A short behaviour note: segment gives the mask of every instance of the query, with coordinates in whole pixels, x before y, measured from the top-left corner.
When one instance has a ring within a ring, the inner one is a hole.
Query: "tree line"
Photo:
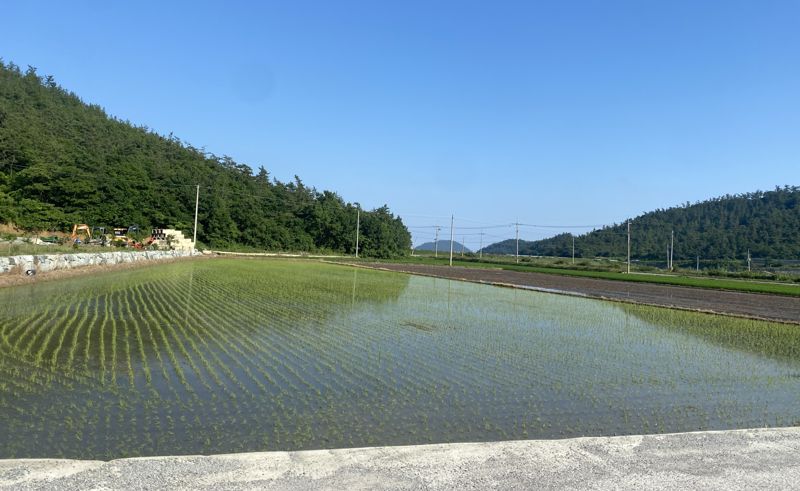
[[[298,176],[291,183],[274,180],[263,166],[255,170],[226,156],[211,155],[174,136],[159,136],[153,130],[110,116],[99,106],[85,103],[75,94],[59,86],[51,76],[40,76],[34,67],[24,69],[0,59],[0,223],[10,223],[30,231],[68,230],[74,222],[109,227],[168,227],[190,232],[193,225],[196,185],[200,185],[198,240],[212,247],[249,247],[268,250],[354,252],[358,204],[345,202],[337,193],[308,187]],[[367,256],[385,257],[406,254],[411,244],[410,233],[400,219],[385,206],[360,213],[361,233],[359,252]]]

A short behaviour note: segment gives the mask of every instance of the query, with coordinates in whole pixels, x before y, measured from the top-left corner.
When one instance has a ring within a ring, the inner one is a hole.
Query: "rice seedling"
[[[0,446],[0,457],[70,457],[99,458],[176,453],[221,452],[525,438],[551,438],[791,424],[800,421],[800,334],[791,326],[626,305],[300,261],[225,259],[165,265],[42,286],[0,290],[0,434],[13,436]]]

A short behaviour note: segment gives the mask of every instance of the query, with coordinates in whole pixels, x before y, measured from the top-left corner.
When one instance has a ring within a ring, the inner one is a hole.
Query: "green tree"
[[[160,136],[145,126],[136,127],[127,122],[108,116],[101,107],[84,103],[74,94],[60,87],[52,76],[40,77],[32,66],[23,73],[16,64],[0,62],[0,221],[14,220],[26,227],[59,227],[66,231],[75,222],[110,227],[126,227],[136,223],[143,229],[176,225],[188,235],[193,224],[196,183],[201,185],[198,237],[202,242],[221,247],[240,245],[276,250],[328,250],[352,254],[355,229],[355,208],[333,192],[317,190],[304,184],[298,176],[286,184],[272,179],[263,166],[254,175],[252,168],[229,157],[207,154],[173,135]],[[390,216],[387,210],[376,210],[376,222],[361,233],[373,245],[364,252],[385,255],[395,251],[405,254],[408,231],[399,219]]]

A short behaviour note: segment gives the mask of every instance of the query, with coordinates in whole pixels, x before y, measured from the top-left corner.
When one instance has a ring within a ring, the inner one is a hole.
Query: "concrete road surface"
[[[108,462],[63,460],[0,460],[0,489],[293,489],[530,489],[553,488],[604,489],[800,489],[800,428],[784,428],[635,436],[429,445],[287,452],[273,452],[204,456],[185,456],[121,459]]]

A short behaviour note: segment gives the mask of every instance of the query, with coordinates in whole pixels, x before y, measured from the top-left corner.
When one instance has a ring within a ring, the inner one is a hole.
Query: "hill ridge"
[[[435,251],[437,243],[433,241],[429,241],[414,247],[414,251]],[[471,250],[460,242],[453,240],[453,249],[454,253],[461,253],[462,249],[466,253],[471,253]],[[445,240],[443,239],[438,241],[438,251],[441,252],[445,251],[449,253],[450,247],[450,240]]]
[[[789,259],[800,259],[800,187],[786,185],[773,190],[723,196],[663,209],[659,208],[631,219],[631,254],[634,259],[660,259],[666,256],[671,232],[675,232],[675,258],[732,259],[745,257],[748,252],[755,257]],[[625,257],[627,253],[627,221],[576,236],[576,257]],[[543,240],[519,242],[520,255],[570,256],[572,252],[572,234],[564,233]],[[483,253],[513,254],[515,250],[515,239],[509,239],[485,246]]]
[[[107,114],[100,106],[84,103],[79,96],[57,85],[52,76],[41,77],[32,66],[24,72],[17,66],[0,60],[0,223],[13,223],[27,230],[69,230],[74,222],[107,227],[174,228],[190,234],[193,225],[196,185],[200,185],[198,240],[215,248],[244,247],[271,250],[326,251],[352,254],[355,250],[357,204],[345,202],[337,193],[307,186],[297,177],[287,184],[271,178],[264,166],[255,170],[228,157],[209,155],[171,135],[165,137]],[[407,254],[412,242],[405,224],[385,206],[369,211],[361,210],[360,251],[363,255],[384,257]]]

